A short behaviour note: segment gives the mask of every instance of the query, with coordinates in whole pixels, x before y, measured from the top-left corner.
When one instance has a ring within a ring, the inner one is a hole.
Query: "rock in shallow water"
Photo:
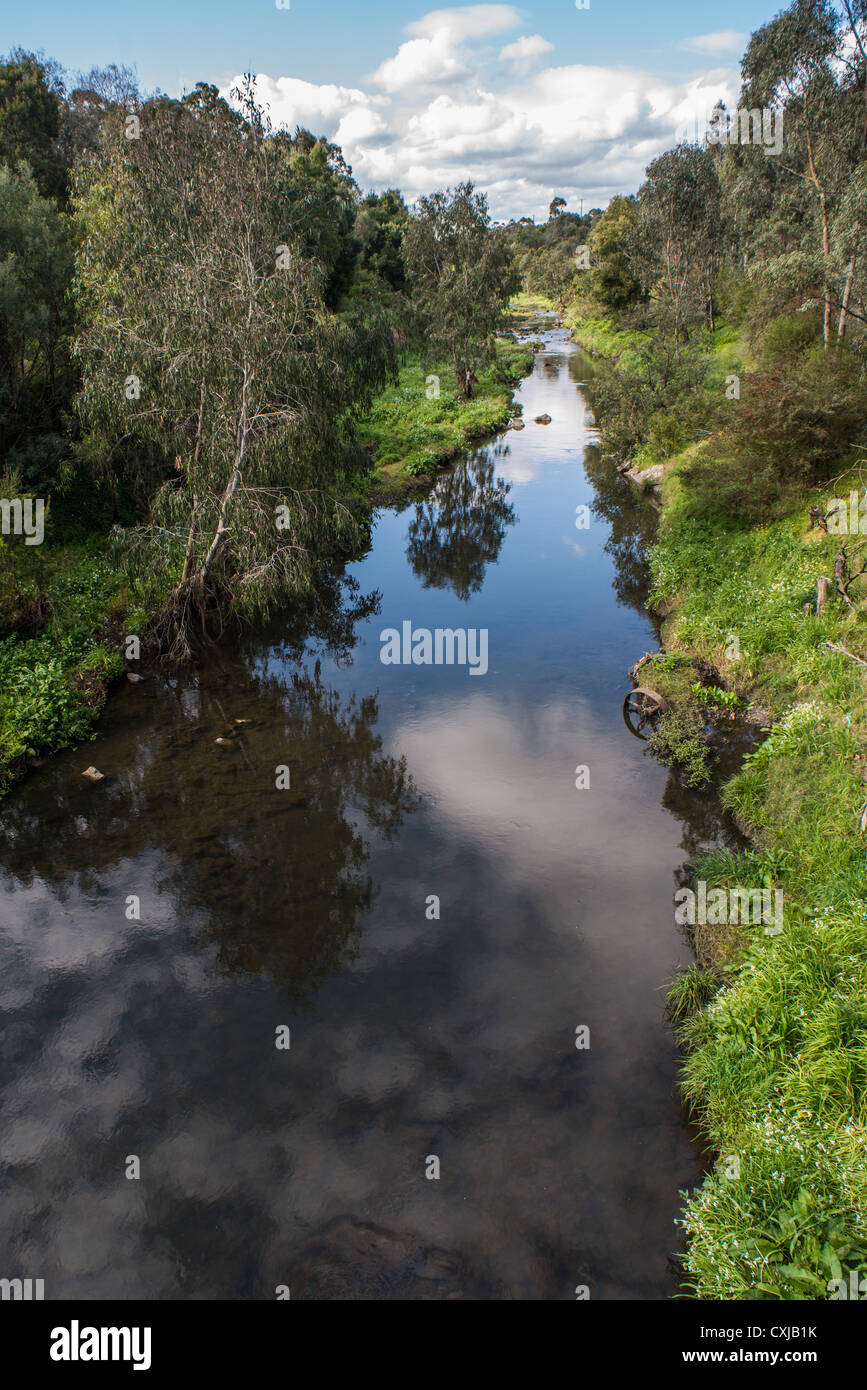
[[[478,1276],[472,1277],[463,1256],[459,1253],[426,1244],[417,1234],[384,1227],[372,1222],[343,1217],[337,1219],[306,1245],[292,1260],[291,1297],[306,1300],[453,1300],[468,1297],[477,1290]],[[490,1289],[491,1298],[503,1297],[503,1289]]]

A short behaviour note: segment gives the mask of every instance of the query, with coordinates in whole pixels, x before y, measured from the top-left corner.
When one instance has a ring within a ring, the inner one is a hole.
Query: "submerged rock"
[[[371,1221],[343,1216],[335,1220],[304,1246],[292,1262],[291,1295],[293,1299],[324,1301],[362,1300],[447,1301],[465,1299],[474,1282],[463,1255],[458,1251],[430,1245],[414,1232],[384,1227]],[[503,1297],[503,1290],[493,1286],[489,1291],[491,1298]]]
[[[542,425],[547,425],[552,423],[552,417],[546,413],[535,418],[535,423]]]

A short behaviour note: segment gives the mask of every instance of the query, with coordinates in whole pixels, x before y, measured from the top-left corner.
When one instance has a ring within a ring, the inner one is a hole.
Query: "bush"
[[[765,331],[762,341],[762,353],[765,358],[789,360],[802,354],[816,343],[822,336],[822,321],[820,315],[813,313],[798,313],[780,317],[771,321]]]
[[[688,786],[701,787],[711,779],[708,765],[709,751],[705,738],[705,723],[694,707],[687,706],[662,713],[648,741],[653,753],[666,765],[679,767],[684,781]]]
[[[831,465],[844,457],[861,432],[867,412],[867,388],[849,359],[810,354],[785,361],[781,359],[741,377],[741,400],[729,402],[724,424],[708,448],[698,452],[683,468],[681,476],[685,487],[685,514],[697,519],[712,516],[745,524],[773,519],[800,490],[829,478]]]

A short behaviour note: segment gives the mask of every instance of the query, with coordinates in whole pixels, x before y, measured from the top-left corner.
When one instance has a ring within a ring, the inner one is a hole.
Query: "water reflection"
[[[201,921],[200,940],[212,948],[223,971],[267,974],[294,999],[311,993],[355,951],[360,918],[370,910],[375,890],[367,868],[370,833],[389,841],[417,800],[405,760],[383,754],[376,697],[342,696],[323,682],[320,671],[291,670],[287,678],[255,672],[231,652],[225,651],[197,678],[172,679],[155,692],[157,725],[140,731],[104,783],[94,789],[50,771],[44,780],[53,783],[53,806],[21,796],[11,799],[2,819],[8,843],[1,874],[10,887],[50,886],[62,902],[74,887],[83,894],[97,893],[105,871],[158,853],[163,861],[153,889],[170,900],[179,919]],[[345,659],[351,649],[351,612],[336,603],[327,615],[320,602],[311,631]],[[285,640],[291,650],[304,642],[304,630],[297,620]],[[128,869],[128,894],[140,894],[137,869]],[[280,768],[288,769],[289,788],[276,786]],[[53,852],[46,863],[45,838],[49,835]]]
[[[496,451],[492,449],[470,456],[438,480],[430,496],[416,505],[415,514],[409,525],[406,555],[413,571],[426,588],[451,588],[458,597],[465,600],[481,589],[488,566],[497,561],[508,527],[515,524],[515,511],[507,499],[511,487],[495,474]]]
[[[654,638],[643,608],[643,546],[650,510],[591,452],[585,407],[571,380],[575,358],[555,331],[522,393],[528,427],[468,459],[407,514],[381,516],[360,576],[323,578],[307,609],[216,653],[198,674],[122,687],[109,707],[96,744],[51,762],[3,804],[0,864],[0,1006],[5,1011],[0,1148],[8,1195],[0,1211],[3,1272],[45,1278],[49,1297],[273,1298],[276,1284],[290,1283],[293,1298],[573,1298],[576,1283],[590,1281],[595,1298],[664,1297],[680,1188],[697,1179],[698,1159],[673,1092],[677,1050],[662,1021],[663,984],[685,948],[673,925],[673,871],[684,853],[722,833],[713,798],[683,791],[620,723],[627,668]],[[494,661],[483,682],[455,669],[384,668],[379,661],[380,589],[388,620],[454,621],[491,627]],[[595,492],[598,511],[576,550],[575,507]],[[97,788],[82,783],[79,772],[91,760],[108,776]],[[591,764],[592,795],[575,790],[577,762]],[[592,1053],[575,1052],[577,1023],[592,1028]],[[142,1181],[124,1180],[125,1155],[141,1156]],[[292,1026],[291,1051],[274,1049],[275,1025]],[[425,1181],[424,1158],[442,1157],[442,1181]],[[440,916],[425,915],[429,894],[441,898]],[[290,769],[290,789],[274,786],[280,766]],[[520,523],[509,495],[521,487]]]
[[[608,524],[611,532],[604,548],[614,561],[612,583],[619,602],[643,614],[651,582],[646,556],[656,523],[657,515],[651,504],[625,479],[620,475],[598,447],[590,445],[585,452],[585,468],[596,494],[591,505],[592,513]]]

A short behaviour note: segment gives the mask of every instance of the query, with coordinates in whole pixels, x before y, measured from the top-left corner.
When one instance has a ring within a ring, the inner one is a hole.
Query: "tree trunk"
[[[185,556],[182,578],[182,582],[188,580],[192,574],[195,552],[195,532],[199,503],[198,498],[193,497],[193,506]],[[196,441],[194,452],[194,463],[198,463],[200,455],[205,401],[205,383],[203,378],[201,383],[200,394],[200,407],[197,424]]]
[[[229,506],[241,481],[243,463],[245,458],[249,429],[247,410],[247,394],[252,376],[247,368],[245,373],[242,397],[242,407],[237,434],[237,453],[231,477],[222,497],[217,527],[207,553],[197,575],[200,583],[204,583],[227,529],[226,522]]]
[[[807,136],[808,160],[811,177],[819,196],[821,212],[823,249],[826,268],[830,258],[830,242],[828,218],[827,197],[824,189],[820,182],[814,161],[812,137],[808,127]],[[823,340],[825,349],[829,348],[830,338],[831,304],[828,288],[826,269],[824,288]]]
[[[837,331],[837,343],[839,347],[844,337],[848,313],[848,307],[853,284],[860,236],[860,228],[856,228],[855,237],[847,273]]]

